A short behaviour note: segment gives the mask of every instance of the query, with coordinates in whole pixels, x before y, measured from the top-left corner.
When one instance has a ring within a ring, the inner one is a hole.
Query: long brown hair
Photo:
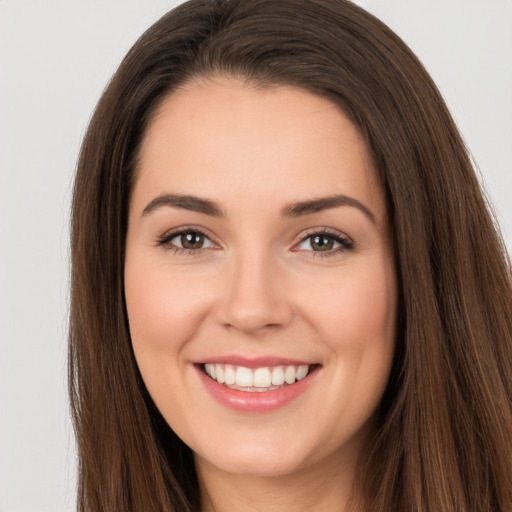
[[[69,368],[70,394],[79,454],[78,509],[82,511],[192,511],[200,508],[197,478],[190,449],[171,431],[148,396],[133,357],[124,301],[123,278],[127,213],[141,139],[149,119],[164,97],[192,79],[220,74],[237,77],[258,85],[294,85],[326,98],[338,105],[360,130],[374,159],[387,198],[400,290],[397,350],[390,380],[378,412],[378,431],[361,466],[362,495],[367,509],[383,511],[459,512],[512,511],[512,292],[510,263],[484,199],[464,144],[436,87],[416,57],[390,29],[362,9],[345,0],[191,0],[165,15],[135,43],[101,97],[84,140],[77,169],[72,212],[72,263]]]

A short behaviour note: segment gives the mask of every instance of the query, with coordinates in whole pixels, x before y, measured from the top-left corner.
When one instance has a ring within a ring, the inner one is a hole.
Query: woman
[[[189,1],[160,19],[132,48],[101,98],[83,144],[75,186],[72,231],[73,262],[70,349],[70,386],[79,450],[79,510],[346,510],[503,511],[512,509],[512,295],[510,266],[460,137],[434,84],[403,42],[380,22],[350,2],[335,0]]]

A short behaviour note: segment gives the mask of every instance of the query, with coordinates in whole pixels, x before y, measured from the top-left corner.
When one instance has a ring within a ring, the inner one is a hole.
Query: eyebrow
[[[195,196],[178,194],[164,194],[156,197],[144,208],[142,215],[144,216],[163,206],[168,206],[193,211],[207,215],[217,217],[223,217],[225,214],[218,204],[213,201]]]
[[[356,199],[345,195],[338,194],[326,197],[293,203],[284,207],[281,213],[283,217],[297,217],[343,206],[353,207],[359,209],[372,223],[376,223],[376,218],[373,212],[365,205]]]
[[[281,211],[282,217],[298,217],[308,215],[322,211],[343,206],[347,206],[357,208],[370,220],[376,224],[376,219],[374,213],[362,203],[354,198],[339,194],[305,201],[295,202],[285,206]],[[166,206],[193,211],[215,217],[224,217],[225,213],[217,203],[211,200],[191,195],[173,194],[162,194],[153,199],[144,209],[142,213],[143,216],[147,215],[161,207]]]

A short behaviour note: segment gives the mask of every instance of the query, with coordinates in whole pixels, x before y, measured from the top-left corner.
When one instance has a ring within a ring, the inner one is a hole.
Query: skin
[[[354,480],[356,463],[371,434],[374,412],[387,383],[394,351],[397,285],[384,197],[365,144],[354,126],[335,104],[293,87],[256,88],[221,76],[210,80],[191,83],[166,98],[151,122],[143,140],[138,174],[130,204],[125,273],[126,302],[134,351],[145,385],[168,423],[194,452],[205,510],[293,510],[345,510]],[[193,363],[207,358],[234,354],[248,357],[263,356],[289,357],[321,365],[303,394],[283,407],[264,413],[242,413],[220,404],[207,392]],[[144,213],[149,203],[163,194],[191,195],[215,201],[224,214],[217,216],[159,203]],[[358,201],[296,216],[283,216],[283,210],[295,203],[326,197],[337,193]],[[179,250],[180,235],[158,243],[171,230],[182,227],[200,229],[207,235],[202,249]],[[334,235],[350,241],[350,248],[336,243],[328,251],[320,251],[308,236],[326,232],[330,244]]]

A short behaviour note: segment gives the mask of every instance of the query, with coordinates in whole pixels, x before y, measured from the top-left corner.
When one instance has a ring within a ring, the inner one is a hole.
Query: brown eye
[[[181,247],[185,249],[202,249],[205,241],[205,236],[198,232],[188,232],[180,235]]]
[[[335,242],[333,238],[328,236],[320,235],[316,235],[311,237],[310,236],[310,240],[311,248],[315,251],[328,251],[333,249]]]
[[[325,256],[333,255],[353,249],[353,242],[347,238],[337,234],[332,234],[325,232],[319,232],[308,235],[302,239],[302,240],[295,249],[306,252],[315,253],[324,253]]]
[[[163,235],[158,241],[158,245],[168,248],[171,248],[178,252],[181,251],[200,251],[203,249],[210,249],[217,248],[216,244],[213,243],[207,235],[197,230],[184,230],[186,229],[172,233]]]

